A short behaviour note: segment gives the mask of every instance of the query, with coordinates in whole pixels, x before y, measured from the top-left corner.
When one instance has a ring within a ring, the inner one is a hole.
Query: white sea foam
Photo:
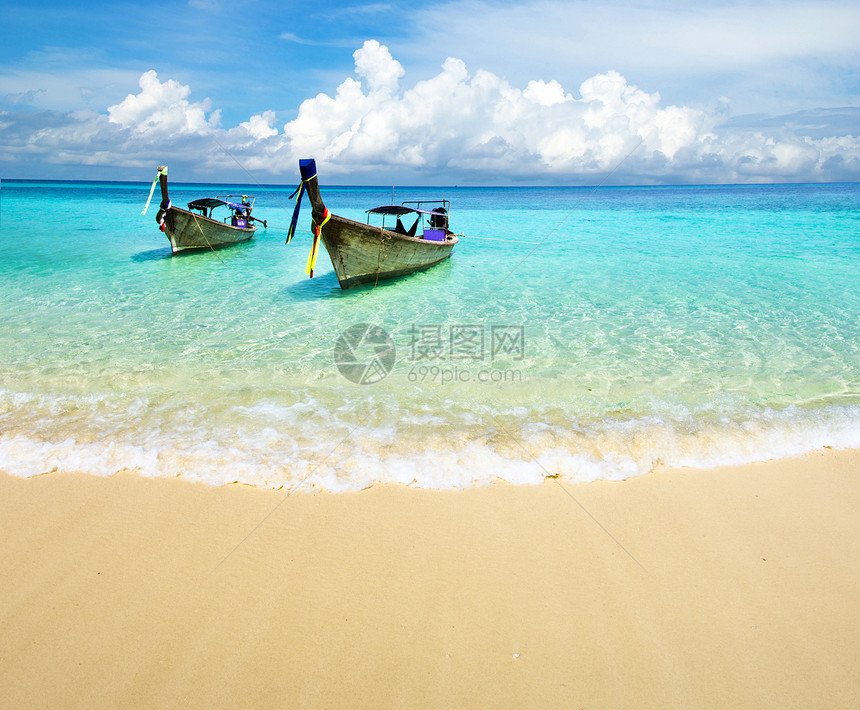
[[[860,406],[829,405],[818,409],[750,407],[743,414],[696,417],[673,404],[673,415],[570,417],[567,421],[548,421],[526,408],[478,413],[454,409],[433,413],[404,410],[397,415],[388,407],[378,424],[363,422],[351,407],[341,412],[309,397],[289,404],[267,401],[212,411],[198,405],[179,411],[168,406],[152,408],[138,395],[127,408],[108,398],[88,397],[59,401],[44,397],[5,397],[4,424],[8,424],[24,401],[45,417],[26,417],[0,436],[0,468],[15,475],[32,476],[54,471],[75,471],[107,476],[127,469],[149,477],[179,477],[215,485],[239,482],[272,489],[354,491],[385,482],[425,488],[454,489],[486,485],[497,479],[514,484],[534,484],[550,476],[573,482],[622,479],[649,473],[656,465],[709,467],[800,455],[819,448],[860,448]]]

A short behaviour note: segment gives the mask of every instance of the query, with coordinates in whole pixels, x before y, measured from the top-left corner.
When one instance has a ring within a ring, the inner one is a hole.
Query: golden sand
[[[445,492],[382,485],[358,494],[285,494],[235,485],[215,489],[179,480],[51,474],[25,480],[0,473],[0,708],[106,708],[233,707],[388,708],[856,708],[860,700],[860,453],[827,451],[792,460],[708,470],[659,471],[628,481],[573,485],[551,480],[539,486],[496,485],[481,489]]]

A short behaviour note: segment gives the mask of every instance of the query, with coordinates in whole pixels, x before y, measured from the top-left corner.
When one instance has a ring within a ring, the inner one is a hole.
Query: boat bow
[[[424,210],[419,202],[417,207],[388,207],[418,215],[417,219],[427,219],[429,223],[418,236],[415,232],[417,223],[409,230],[391,229],[384,226],[373,226],[330,213],[321,196],[314,159],[303,159],[299,161],[301,183],[293,195],[298,196],[286,242],[290,241],[295,231],[303,196],[306,191],[312,207],[312,226],[313,242],[305,271],[312,278],[321,241],[329,253],[339,284],[343,288],[407,274],[428,268],[448,258],[458,238],[447,229],[447,201],[442,201],[446,209]],[[389,214],[376,207],[367,213]]]
[[[156,178],[153,183],[142,215],[146,214],[154,192],[156,182],[160,182],[161,201],[156,218],[160,230],[167,236],[174,254],[187,250],[214,249],[229,246],[251,239],[256,231],[255,222],[260,222],[266,228],[267,222],[251,215],[255,198],[247,195],[200,198],[189,202],[186,210],[171,204],[168,192],[167,166],[158,166]],[[227,216],[221,221],[212,217],[215,208],[227,208]]]

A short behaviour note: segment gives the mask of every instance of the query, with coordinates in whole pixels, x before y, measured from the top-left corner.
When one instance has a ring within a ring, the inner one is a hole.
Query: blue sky
[[[615,184],[651,184],[827,181],[860,180],[860,4],[841,0],[810,2],[752,0],[711,2],[454,0],[450,2],[293,2],[289,0],[188,0],[184,2],[1,2],[4,26],[0,54],[0,178],[151,179],[156,164],[169,163],[174,180],[295,182],[298,157],[313,157],[333,182],[367,184],[595,184],[608,177]]]

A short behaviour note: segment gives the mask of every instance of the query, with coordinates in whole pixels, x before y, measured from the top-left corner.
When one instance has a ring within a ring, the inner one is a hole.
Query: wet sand
[[[572,485],[550,479],[540,486],[499,485],[463,491],[433,491],[383,485],[356,494],[290,494],[236,485],[214,488],[177,479],[147,479],[129,473],[106,477],[53,473],[26,480],[0,473],[0,708],[328,707],[347,708],[700,708],[707,707],[860,708],[860,451],[824,451],[796,459],[707,470],[664,470],[626,481]]]

